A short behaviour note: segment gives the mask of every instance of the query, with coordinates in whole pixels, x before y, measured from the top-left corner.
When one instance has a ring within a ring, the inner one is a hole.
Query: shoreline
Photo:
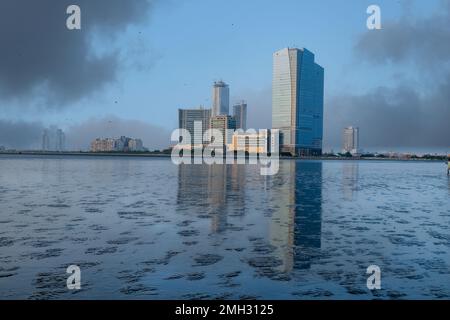
[[[71,156],[78,157],[76,156],[99,157],[127,157],[150,158],[170,158],[172,154],[153,153],[111,152],[53,152],[31,151],[0,151],[0,156],[4,155],[19,156]],[[386,158],[376,157],[327,157],[323,156],[311,157],[298,157],[280,156],[279,160],[328,160],[337,161],[341,160],[348,161],[394,161],[433,162],[446,162],[446,159],[407,158],[392,158],[384,157]]]

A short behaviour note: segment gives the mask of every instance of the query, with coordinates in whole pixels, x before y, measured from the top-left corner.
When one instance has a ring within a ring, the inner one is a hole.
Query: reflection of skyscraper
[[[300,269],[309,268],[312,260],[317,254],[321,246],[321,231],[322,225],[321,221],[322,207],[322,162],[300,162],[286,161],[280,163],[280,170],[278,175],[274,179],[274,184],[280,187],[275,187],[274,192],[274,198],[278,200],[279,204],[272,217],[272,222],[270,230],[271,243],[276,247],[275,253],[277,258],[283,262],[280,271],[289,272],[294,268]],[[277,181],[280,179],[287,179],[284,181]]]
[[[243,101],[241,101],[241,102],[233,106],[233,115],[236,121],[236,129],[241,129],[246,130],[247,128],[247,104]]]
[[[222,81],[219,81],[214,83],[213,88],[213,92],[212,103],[213,101],[212,110],[212,116],[224,115],[228,115],[229,113],[229,88],[227,84]]]
[[[351,161],[343,164],[342,171],[343,172],[342,179],[343,196],[345,200],[352,201],[354,198],[356,188],[357,190],[357,185],[359,177],[359,166],[358,162]]]
[[[211,218],[211,226],[212,232],[223,232],[227,227],[227,217],[230,212],[234,217],[237,213],[242,214],[245,212],[245,165],[239,165],[235,164],[229,165],[194,165],[182,164],[178,166],[178,186],[177,205],[179,210],[185,209],[190,212],[196,212],[200,213],[199,210],[204,210],[203,214],[208,214]],[[191,209],[195,206],[195,210]]]
[[[281,151],[293,154],[308,155],[322,154],[323,118],[324,71],[324,69],[314,61],[314,54],[306,49],[285,48],[274,53],[273,57],[272,112],[272,127],[275,129],[280,129]]]
[[[302,269],[310,267],[311,260],[318,255],[321,247],[322,211],[322,162],[298,162],[296,169],[296,184],[295,227],[294,246],[295,244],[294,259],[295,261],[294,268]]]

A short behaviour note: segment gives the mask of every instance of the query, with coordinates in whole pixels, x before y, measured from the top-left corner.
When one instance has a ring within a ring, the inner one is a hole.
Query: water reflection
[[[359,162],[347,162],[342,165],[342,182],[343,196],[344,200],[348,201],[352,201],[356,199],[357,191],[358,186],[359,174]]]
[[[304,269],[309,268],[314,257],[318,255],[321,247],[322,207],[322,162],[315,162],[290,161],[288,162],[283,162],[280,168],[280,175],[274,183],[280,187],[275,188],[274,198],[278,198],[279,205],[273,215],[270,235],[271,243],[277,247],[276,252],[278,258],[282,261],[282,265],[277,269],[284,272],[289,272],[293,269]]]
[[[263,214],[269,215],[261,238],[253,242],[253,252],[259,253],[258,259],[271,259],[276,262],[269,264],[270,268],[278,272],[288,273],[295,269],[305,269],[310,268],[312,260],[318,255],[321,247],[322,207],[322,162],[304,161],[282,161],[279,173],[273,177],[255,178],[252,170],[248,169],[246,165],[180,165],[178,171],[178,191],[177,196],[178,210],[192,211],[192,206],[196,206],[198,214],[207,214],[211,219],[211,232],[218,233],[226,231],[229,226],[228,222],[228,216],[244,215],[252,208],[246,202],[246,194],[252,185],[260,195],[264,194],[264,201],[271,204],[266,208],[267,212],[258,211],[254,212],[256,223],[264,223]]]
[[[195,206],[201,209],[196,213],[203,214],[208,214],[211,218],[211,231],[217,233],[225,231],[227,226],[227,214],[240,215],[245,215],[245,196],[246,166],[234,164],[232,165],[199,165],[181,164],[178,169],[178,184],[177,201],[178,209],[189,209],[190,206]]]

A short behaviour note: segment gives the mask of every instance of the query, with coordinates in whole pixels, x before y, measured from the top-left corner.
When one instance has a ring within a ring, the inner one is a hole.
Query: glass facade
[[[199,142],[201,143],[203,139],[203,133],[209,128],[211,115],[211,110],[209,109],[197,108],[199,109],[179,109],[179,128],[188,130],[191,135],[191,142],[185,141],[188,144]],[[195,122],[201,122],[202,126],[202,130],[197,132],[194,129]]]
[[[273,58],[272,108],[272,128],[280,130],[280,142],[281,152],[287,152],[296,155],[316,155],[322,153],[323,124],[324,69],[314,61],[314,54],[306,49],[286,48],[274,53]]]

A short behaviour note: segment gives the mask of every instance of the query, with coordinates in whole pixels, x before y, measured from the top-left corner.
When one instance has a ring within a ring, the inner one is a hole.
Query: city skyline
[[[103,14],[86,2],[81,3],[83,14],[90,16],[98,28],[91,28],[88,22],[76,36],[59,26],[58,7],[49,10],[46,1],[32,11],[43,18],[40,27],[43,44],[39,48],[40,55],[49,57],[47,64],[39,68],[39,56],[28,55],[18,62],[25,67],[11,72],[6,63],[13,51],[35,52],[28,49],[32,42],[28,38],[20,39],[5,38],[6,51],[0,55],[0,101],[2,112],[0,119],[0,145],[21,149],[41,147],[41,130],[54,124],[66,131],[68,149],[87,148],[91,139],[100,135],[116,136],[125,135],[142,137],[150,149],[159,149],[170,144],[170,132],[177,126],[177,120],[173,115],[180,106],[212,105],[209,84],[224,78],[233,90],[230,103],[244,99],[248,102],[248,113],[257,115],[248,121],[248,128],[271,128],[271,54],[282,47],[305,47],[315,53],[317,59],[326,70],[324,112],[324,150],[341,149],[341,130],[350,124],[364,128],[361,138],[368,150],[416,150],[447,152],[449,129],[445,120],[449,118],[448,97],[448,46],[434,37],[448,35],[449,7],[438,1],[425,4],[418,1],[394,3],[380,0],[384,27],[379,31],[370,31],[365,27],[367,3],[354,1],[339,3],[328,1],[286,1],[284,6],[277,6],[273,3],[263,3],[256,15],[250,19],[242,19],[252,6],[235,1],[225,4],[216,3],[224,14],[218,21],[212,21],[208,14],[212,7],[202,0],[194,5],[164,5],[157,1],[151,6],[137,0],[127,6],[111,5],[107,10],[118,19],[112,24],[96,18]],[[12,30],[19,28],[18,23],[31,32],[27,18],[11,20],[11,10],[20,10],[12,1],[10,6],[1,9],[3,22]],[[72,42],[84,51],[56,52],[53,38]],[[389,48],[395,34],[404,40],[396,52]],[[77,71],[92,69],[97,73],[90,82],[87,74]],[[210,23],[218,37],[210,37],[213,33],[204,29],[204,23]],[[67,65],[79,65],[75,70],[55,65],[57,60]],[[199,13],[207,16],[205,22],[194,19]],[[182,47],[186,59],[176,59]],[[95,53],[93,61],[85,60],[89,53]],[[176,27],[181,24],[189,26],[183,32]],[[442,66],[436,73],[430,64]],[[431,78],[435,84],[431,89],[427,84]],[[125,58],[119,61],[115,49]],[[193,36],[188,43],[184,32]],[[425,52],[434,52],[427,60]],[[296,14],[298,19],[284,19]],[[443,31],[430,34],[429,30]],[[110,33],[110,42],[104,32]],[[270,21],[264,25],[259,21]],[[416,40],[421,46],[414,45]]]

